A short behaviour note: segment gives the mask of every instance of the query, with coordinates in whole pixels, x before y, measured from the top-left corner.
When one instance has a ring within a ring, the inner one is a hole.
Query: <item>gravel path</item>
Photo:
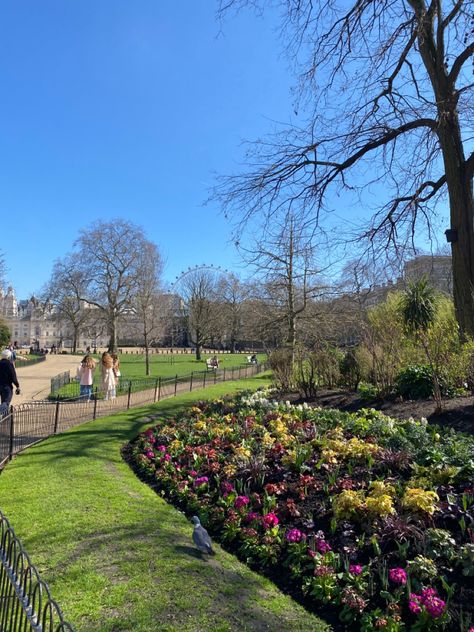
[[[23,366],[22,361],[17,359],[16,364],[16,370],[21,389],[21,394],[13,396],[12,404],[16,406],[22,403],[33,400],[43,399],[47,397],[50,391],[50,382],[51,378],[65,371],[71,371],[74,376],[75,372],[81,360],[82,356],[65,354],[59,355],[47,355],[45,361],[31,366]]]

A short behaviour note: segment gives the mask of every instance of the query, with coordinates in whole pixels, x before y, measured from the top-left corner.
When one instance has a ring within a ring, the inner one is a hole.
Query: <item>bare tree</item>
[[[46,285],[41,294],[42,302],[51,304],[54,308],[54,315],[59,324],[64,324],[66,328],[72,335],[72,351],[76,352],[80,335],[91,320],[92,311],[85,306],[83,298],[85,294],[87,283],[83,270],[77,268],[74,257],[68,255],[62,260],[58,260],[54,264],[50,280]]]
[[[452,231],[447,235],[451,241],[455,303],[458,322],[465,333],[474,335],[474,211],[473,190],[474,154],[472,150],[473,127],[473,81],[467,66],[474,52],[472,36],[474,0],[322,0],[220,0],[220,15],[235,7],[277,5],[283,12],[283,29],[298,69],[300,92],[296,107],[306,112],[307,123],[289,126],[275,137],[255,144],[247,174],[223,179],[215,192],[227,211],[239,213],[243,222],[262,212],[268,219],[296,204],[306,220],[309,216],[319,227],[330,192],[342,190],[360,195],[369,188],[385,199],[361,233],[372,247],[388,247],[413,242],[415,231],[423,227],[431,237],[433,215],[440,201],[448,197]]]
[[[163,266],[161,257],[155,245],[147,242],[142,253],[143,259],[143,266],[139,276],[133,304],[133,308],[142,335],[145,352],[146,376],[150,375],[150,366],[149,355],[150,347],[163,332],[164,301],[160,291],[160,287],[159,282]]]
[[[157,249],[146,238],[142,229],[131,223],[120,219],[109,222],[98,221],[89,228],[82,230],[75,244],[77,250],[70,257],[74,264],[74,270],[86,283],[80,298],[98,309],[103,317],[109,337],[109,351],[115,351],[117,347],[117,330],[119,319],[129,313],[140,286],[140,281],[147,272],[148,256],[150,249]]]
[[[190,270],[182,274],[175,287],[182,299],[182,310],[187,326],[188,337],[196,352],[196,360],[201,360],[202,347],[213,342],[219,329],[219,306],[217,302],[219,284],[222,279],[222,274],[218,269],[214,269],[210,266],[202,266]]]
[[[229,273],[222,276],[217,288],[217,294],[219,305],[219,314],[221,322],[220,328],[225,341],[229,345],[232,352],[236,351],[238,340],[242,338],[243,324],[243,306],[246,300],[249,296],[249,286],[241,281],[235,274]]]
[[[251,251],[245,252],[247,262],[256,269],[256,274],[263,282],[263,287],[267,289],[266,302],[274,307],[273,318],[281,321],[286,332],[285,341],[293,358],[297,339],[297,324],[305,315],[309,302],[321,293],[322,288],[321,275],[315,264],[315,247],[305,229],[297,220],[293,214],[288,214],[281,223],[275,220],[271,226],[267,226],[261,238],[257,239]]]

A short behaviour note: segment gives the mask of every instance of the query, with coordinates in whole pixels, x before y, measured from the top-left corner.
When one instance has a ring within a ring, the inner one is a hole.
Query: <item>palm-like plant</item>
[[[438,413],[442,408],[442,401],[438,368],[433,361],[428,342],[428,337],[427,335],[435,320],[437,305],[437,294],[434,288],[430,286],[426,277],[422,277],[421,279],[410,284],[404,293],[401,300],[401,311],[404,323],[408,333],[412,335],[421,342],[427,358],[431,370],[433,382],[433,391],[436,403],[436,409]]]

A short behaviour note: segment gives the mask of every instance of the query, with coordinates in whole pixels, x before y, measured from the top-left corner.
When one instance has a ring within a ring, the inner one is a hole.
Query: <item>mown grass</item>
[[[120,455],[122,446],[154,422],[148,415],[170,416],[200,398],[217,397],[227,392],[266,385],[268,377],[261,375],[251,379],[217,385],[203,391],[197,391],[147,407],[90,422],[35,446],[17,457],[0,476],[0,504],[65,614],[79,632],[116,632],[120,631],[149,632],[207,631],[211,632],[279,630],[283,632],[328,630],[328,626],[279,591],[272,583],[252,572],[235,558],[218,547],[216,557],[207,560],[200,557],[191,543],[191,525],[185,517],[137,479]]]

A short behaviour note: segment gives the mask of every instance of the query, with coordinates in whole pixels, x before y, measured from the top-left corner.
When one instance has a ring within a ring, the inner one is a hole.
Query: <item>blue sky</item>
[[[165,279],[171,281],[186,267],[206,262],[234,269],[239,259],[229,242],[230,227],[215,205],[202,206],[217,174],[236,172],[243,157],[242,140],[257,138],[274,129],[276,121],[288,121],[291,111],[289,89],[293,81],[280,54],[281,47],[270,13],[261,19],[248,11],[226,22],[222,30],[215,18],[214,0],[137,0],[111,0],[68,2],[61,0],[1,0],[0,69],[2,80],[2,97],[0,105],[0,212],[2,220],[2,249],[8,269],[6,279],[23,299],[39,289],[49,278],[53,261],[70,251],[79,231],[98,219],[124,218],[143,226],[149,239],[158,245],[166,260]]]

